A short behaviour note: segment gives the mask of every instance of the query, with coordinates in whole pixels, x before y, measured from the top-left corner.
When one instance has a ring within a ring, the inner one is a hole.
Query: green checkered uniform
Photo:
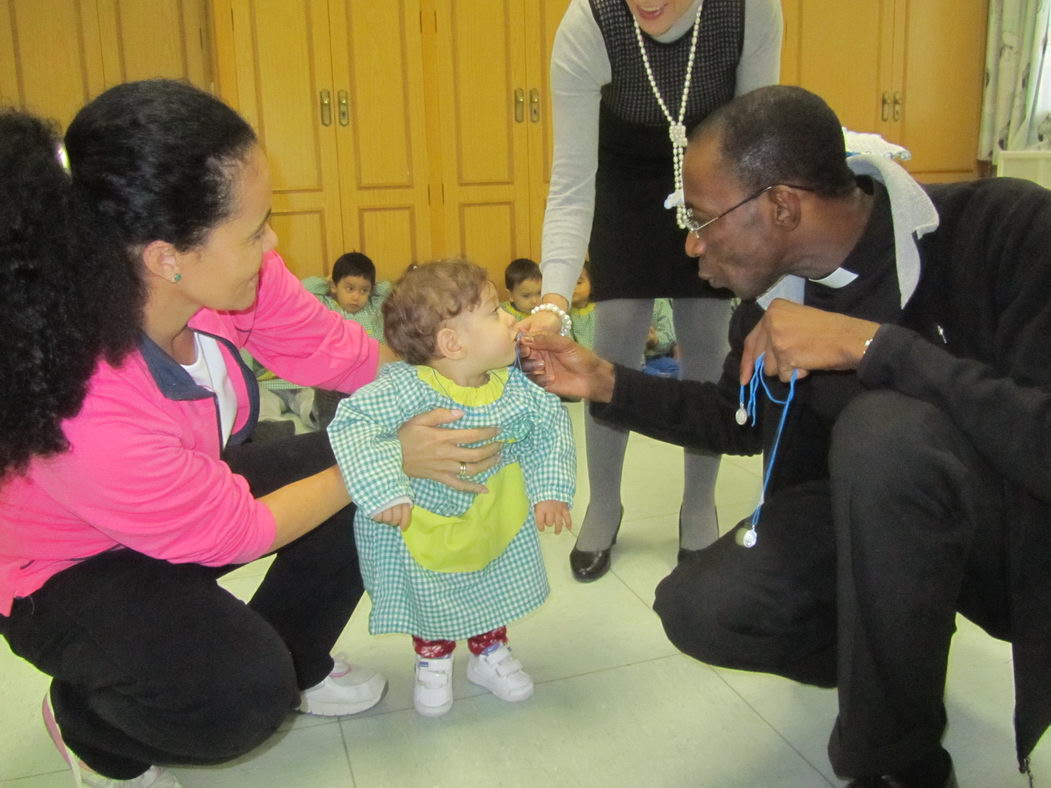
[[[383,367],[377,379],[340,403],[328,434],[343,477],[356,504],[355,531],[363,580],[373,602],[369,625],[371,634],[401,632],[429,639],[462,639],[498,628],[538,607],[550,592],[539,546],[532,504],[549,499],[571,503],[575,490],[575,448],[568,416],[558,399],[530,382],[519,370],[511,368],[500,398],[488,404],[475,406],[460,403],[421,380],[415,366],[396,362]],[[458,408],[466,413],[449,428],[500,427],[495,440],[504,443],[499,464],[471,479],[482,484],[506,464],[520,464],[529,500],[526,519],[504,551],[481,569],[465,572],[440,572],[423,568],[407,549],[400,530],[369,518],[404,495],[416,506],[444,516],[458,516],[470,509],[475,496],[431,480],[406,477],[396,430],[410,417],[437,408]]]
[[[590,302],[580,309],[571,308],[569,314],[572,321],[571,338],[579,344],[590,349],[594,346],[596,315],[595,302]]]
[[[356,313],[349,312],[341,308],[337,300],[330,295],[330,282],[326,277],[306,277],[302,282],[304,287],[315,296],[328,308],[341,314],[344,318],[352,320],[362,325],[369,336],[381,342],[384,342],[384,328],[382,312],[382,304],[392,289],[391,282],[379,280],[374,287],[367,303]]]

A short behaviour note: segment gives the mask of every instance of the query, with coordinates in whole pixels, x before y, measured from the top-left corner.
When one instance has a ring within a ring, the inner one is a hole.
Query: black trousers
[[[306,535],[277,551],[275,560],[249,604],[242,603],[216,584],[217,578],[236,567],[213,568],[192,564],[171,564],[124,548],[95,556],[54,576],[32,596],[17,599],[9,618],[0,617],[0,629],[13,651],[52,677],[51,696],[55,714],[68,746],[91,768],[116,779],[132,779],[153,764],[214,764],[233,759],[265,741],[299,702],[299,691],[320,682],[333,667],[329,653],[363,593],[352,529],[353,509],[350,505]],[[325,433],[316,433],[231,448],[224,457],[233,470],[247,477],[256,497],[321,470],[334,462]]]
[[[943,696],[948,652],[958,610],[997,637],[1008,638],[1002,480],[989,469],[944,412],[932,406],[889,391],[870,391],[856,398],[840,415],[834,431],[830,455],[831,479],[780,490],[765,502],[758,528],[758,544],[749,550],[739,543],[746,521],[705,550],[679,565],[657,588],[655,607],[671,640],[679,649],[700,660],[725,667],[774,673],[809,684],[838,688],[839,712],[828,746],[833,769],[844,778],[891,773],[938,748],[945,725]]]

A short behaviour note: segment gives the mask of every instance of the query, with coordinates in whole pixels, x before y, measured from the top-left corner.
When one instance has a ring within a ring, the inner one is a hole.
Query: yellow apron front
[[[403,533],[405,544],[415,560],[424,568],[440,572],[469,572],[482,569],[505,550],[526,521],[530,505],[520,464],[514,463],[502,468],[485,482],[490,493],[476,495],[473,504],[463,515],[447,517],[418,507],[412,509],[410,525]]]

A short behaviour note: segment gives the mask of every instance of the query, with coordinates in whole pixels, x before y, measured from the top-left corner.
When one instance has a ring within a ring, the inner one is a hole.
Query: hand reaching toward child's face
[[[555,534],[560,534],[563,528],[572,529],[572,521],[568,505],[562,501],[549,500],[539,502],[535,507],[535,517],[538,529],[542,531],[549,526],[554,526]]]

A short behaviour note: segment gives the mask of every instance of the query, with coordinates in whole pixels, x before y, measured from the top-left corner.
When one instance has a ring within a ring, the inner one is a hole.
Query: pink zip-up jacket
[[[275,521],[269,509],[251,496],[246,479],[234,474],[220,458],[221,440],[216,400],[212,393],[198,386],[180,366],[146,337],[118,368],[101,362],[93,376],[80,413],[63,424],[71,449],[54,457],[33,460],[26,475],[9,477],[0,488],[0,615],[9,615],[13,598],[29,596],[55,574],[88,557],[123,546],[174,563],[195,563],[212,566],[249,562],[265,553],[275,538]],[[277,252],[264,256],[256,304],[237,313],[201,310],[190,321],[191,328],[216,337],[224,354],[239,404],[229,444],[242,443],[257,419],[258,391],[252,374],[237,354],[241,346],[281,377],[300,384],[350,392],[376,377],[379,345],[357,324],[325,308],[286,268]]]

